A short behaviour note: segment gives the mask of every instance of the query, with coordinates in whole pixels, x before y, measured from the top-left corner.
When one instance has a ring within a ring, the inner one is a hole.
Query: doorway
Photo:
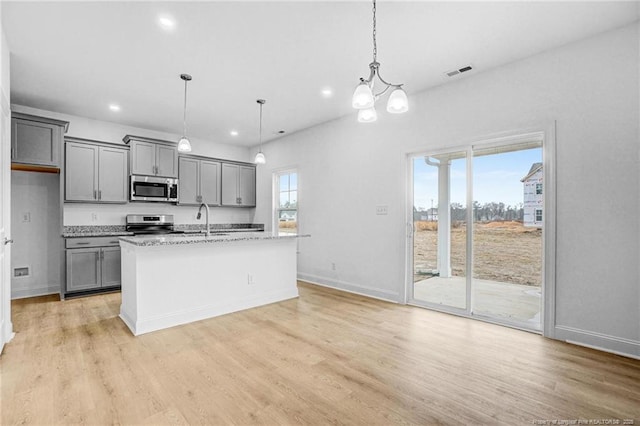
[[[544,247],[545,219],[549,214],[545,206],[544,133],[535,133],[479,143],[456,149],[410,154],[410,225],[408,303],[416,305],[533,331],[542,331],[545,251]]]

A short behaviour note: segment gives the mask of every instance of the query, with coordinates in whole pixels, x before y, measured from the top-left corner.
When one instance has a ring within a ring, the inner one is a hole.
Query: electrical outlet
[[[96,222],[98,220],[98,216],[97,213],[93,213],[92,212],[91,217],[92,222]]]
[[[336,265],[333,261],[331,264],[331,268],[334,272],[336,269]]]
[[[22,215],[22,222],[25,223],[31,222],[30,212],[23,212]]]
[[[386,205],[379,205],[377,206],[376,207],[376,215],[387,215],[388,213],[388,206]]]
[[[247,277],[247,281],[248,285],[253,285],[255,284],[253,275],[252,274],[248,274]]]

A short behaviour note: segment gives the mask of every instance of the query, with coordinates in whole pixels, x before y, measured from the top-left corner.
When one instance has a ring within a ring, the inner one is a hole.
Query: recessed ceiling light
[[[231,136],[238,136],[239,132],[238,134],[238,131],[234,130],[231,130],[230,133]]]
[[[328,98],[332,96],[333,94],[333,92],[331,88],[325,88],[323,89],[322,89],[321,93],[323,97]]]
[[[175,20],[170,16],[168,15],[160,15],[158,18],[158,25],[163,29],[167,31],[171,31],[175,28],[176,24]]]
[[[110,104],[109,107],[110,110],[116,112],[120,111],[120,106],[115,104]]]

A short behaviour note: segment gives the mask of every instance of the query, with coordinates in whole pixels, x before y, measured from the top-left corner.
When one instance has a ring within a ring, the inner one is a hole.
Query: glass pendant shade
[[[374,97],[370,87],[367,83],[363,81],[357,86],[353,95],[352,102],[353,108],[362,110],[363,109],[372,108],[374,104]]]
[[[387,107],[387,111],[390,113],[403,113],[408,111],[408,100],[406,94],[402,88],[398,87],[391,94],[388,100]]]
[[[374,107],[370,107],[372,108],[362,109],[358,111],[358,121],[363,123],[367,123],[376,121],[377,119],[377,113]]]
[[[179,140],[177,148],[179,152],[191,152],[192,148],[189,139],[185,136],[184,136]]]
[[[264,164],[266,163],[266,159],[264,154],[261,151],[256,154],[254,162],[257,164]]]

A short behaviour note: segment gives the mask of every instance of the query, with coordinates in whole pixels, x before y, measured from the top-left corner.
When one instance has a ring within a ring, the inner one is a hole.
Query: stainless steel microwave
[[[164,202],[178,202],[178,179],[174,178],[164,178],[152,176],[131,175],[130,196],[130,201]]]

